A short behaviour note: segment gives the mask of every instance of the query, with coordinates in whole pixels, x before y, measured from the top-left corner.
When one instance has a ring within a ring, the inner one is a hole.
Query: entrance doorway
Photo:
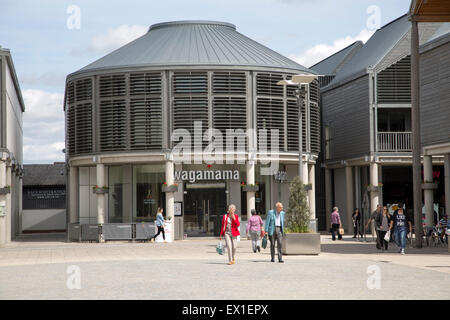
[[[221,218],[226,212],[226,183],[214,183],[212,184],[186,184],[184,198],[184,229],[187,234],[191,236],[218,236],[220,232],[221,222]]]

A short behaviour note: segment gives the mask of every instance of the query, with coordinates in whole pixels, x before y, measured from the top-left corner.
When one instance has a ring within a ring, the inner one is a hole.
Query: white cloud
[[[108,29],[107,33],[98,35],[93,38],[89,46],[89,50],[93,52],[100,53],[104,53],[109,52],[118,48],[145,34],[149,28],[147,26],[137,25],[130,25],[124,24],[116,28],[112,28]]]
[[[62,153],[65,143],[65,132],[63,104],[64,95],[59,93],[52,93],[40,90],[31,89],[22,91],[26,108],[23,118],[24,150],[24,163],[51,163],[55,161],[64,161],[64,154]]]
[[[351,44],[356,41],[360,40],[363,42],[365,42],[373,35],[374,31],[370,31],[366,29],[362,29],[359,34],[353,37],[351,36],[347,36],[343,38],[336,39],[332,44],[326,44],[324,43],[316,45],[308,49],[300,54],[292,54],[287,57],[307,67],[309,67],[335,53]]]

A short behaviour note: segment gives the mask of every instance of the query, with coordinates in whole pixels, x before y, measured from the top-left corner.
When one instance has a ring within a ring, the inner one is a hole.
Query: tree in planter
[[[290,187],[289,208],[286,213],[285,219],[286,229],[287,233],[309,233],[310,212],[307,200],[307,193],[304,186],[305,186],[297,175],[291,183]]]

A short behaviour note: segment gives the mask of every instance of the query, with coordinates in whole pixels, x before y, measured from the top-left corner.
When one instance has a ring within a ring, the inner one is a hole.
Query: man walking
[[[285,212],[283,211],[283,207],[282,203],[278,202],[275,206],[276,206],[276,210],[271,209],[268,213],[264,228],[267,231],[264,233],[269,235],[271,256],[271,262],[274,262],[275,250],[275,242],[277,243],[278,259],[279,263],[285,263],[282,259],[282,238],[284,231],[284,220]]]

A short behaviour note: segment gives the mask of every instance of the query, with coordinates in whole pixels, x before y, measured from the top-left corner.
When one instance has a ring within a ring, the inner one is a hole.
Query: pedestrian
[[[237,238],[240,234],[239,230],[240,224],[238,216],[235,212],[236,208],[234,204],[229,205],[227,214],[224,215],[222,219],[222,223],[220,235],[220,241],[224,235],[228,254],[228,261],[229,259],[228,265],[231,265],[235,263],[235,257],[237,242]]]
[[[387,251],[389,242],[385,240],[385,236],[388,231],[389,231],[390,227],[391,218],[387,207],[385,206],[384,205],[382,215],[377,215],[375,220],[377,226],[377,230],[379,234],[378,241],[379,239],[379,246],[383,249]]]
[[[355,209],[352,215],[352,218],[354,230],[354,234],[353,238],[356,238],[358,234],[362,237],[363,236],[361,228],[361,215],[359,209],[360,208],[355,208]]]
[[[252,243],[252,248],[254,253],[256,253],[256,251],[260,252],[260,244],[259,246],[260,241],[259,241],[261,233],[264,229],[263,228],[263,222],[261,218],[257,213],[255,209],[252,209],[251,212],[252,215],[247,224],[246,229],[246,233],[248,237],[249,230],[251,235]]]
[[[342,236],[339,232],[339,230],[342,226],[342,224],[340,218],[339,211],[338,207],[334,207],[332,212],[331,215],[331,220],[332,236],[332,240],[335,241],[336,239],[336,232],[338,236],[338,240],[342,240]]]
[[[283,206],[281,202],[277,202],[275,206],[277,210],[269,210],[264,228],[266,230],[265,234],[269,236],[270,244],[271,258],[271,262],[274,262],[275,250],[275,241],[277,245],[278,259],[279,263],[284,263],[282,256],[282,239],[284,231],[284,219],[285,213],[283,210]]]
[[[367,223],[364,230],[366,230],[371,222],[372,221],[376,221],[376,219],[380,220],[381,222],[382,209],[381,205],[378,204],[376,209],[372,214]],[[380,244],[380,236],[378,230],[378,228],[376,228],[376,233],[377,237],[376,246],[377,249],[381,250],[382,248]]]
[[[156,220],[155,222],[158,229],[157,234],[154,235],[154,237],[152,237],[152,241],[155,241],[155,238],[161,234],[159,233],[162,233],[164,242],[165,242],[165,240],[164,224],[163,209],[160,207],[158,207],[156,216]]]
[[[399,207],[394,214],[393,218],[390,224],[390,229],[394,231],[395,235],[395,240],[401,254],[405,254],[406,240],[406,235],[408,231],[412,233],[412,225],[411,221],[404,213],[403,207],[399,205]]]

